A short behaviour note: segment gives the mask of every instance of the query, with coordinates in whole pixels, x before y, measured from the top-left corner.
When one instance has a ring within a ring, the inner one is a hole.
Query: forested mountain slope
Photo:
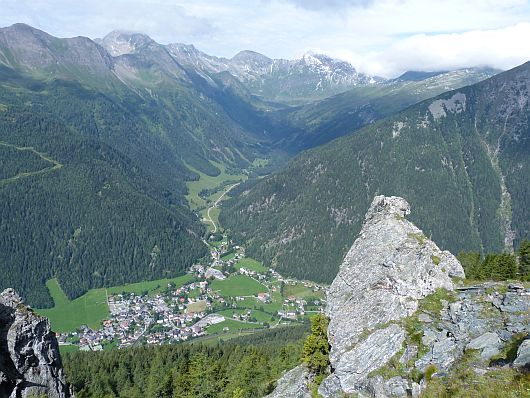
[[[0,87],[0,150],[3,159],[2,178],[0,182],[1,216],[0,265],[2,269],[1,286],[16,286],[32,304],[42,306],[51,303],[44,282],[56,275],[69,297],[75,297],[90,288],[183,273],[193,260],[206,254],[206,249],[200,240],[202,228],[195,216],[189,211],[183,198],[185,191],[184,180],[194,177],[168,145],[155,135],[148,134],[148,127],[141,117],[104,97],[71,83],[55,82],[42,87],[44,91],[36,92],[23,89]]]
[[[229,202],[221,214],[221,221],[235,232],[239,240],[246,243],[248,254],[264,260],[284,273],[299,277],[328,282],[334,277],[337,267],[358,231],[371,198],[377,194],[403,196],[416,210],[412,217],[442,248],[457,252],[463,249],[487,252],[508,249],[530,233],[530,139],[529,119],[530,62],[519,67],[472,86],[466,87],[417,104],[396,115],[362,129],[357,132],[301,154],[281,171],[257,183],[241,187],[240,195]]]
[[[176,63],[163,47],[147,39],[134,53],[113,57],[102,47],[86,38],[58,39],[25,25],[20,24],[0,30],[0,151],[2,158],[0,177],[1,218],[0,263],[2,287],[15,287],[31,305],[41,307],[53,304],[44,284],[48,278],[57,277],[68,296],[73,298],[93,287],[114,285],[181,274],[197,259],[208,253],[202,241],[204,228],[189,208],[185,198],[187,191],[185,182],[199,178],[194,169],[213,176],[220,172],[212,160],[234,169],[242,169],[264,154],[274,156],[271,143],[256,126],[261,124],[259,112],[252,113],[254,108],[221,84],[210,83]]]

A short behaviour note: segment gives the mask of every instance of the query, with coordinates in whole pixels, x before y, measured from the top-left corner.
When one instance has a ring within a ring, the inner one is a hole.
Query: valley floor
[[[210,250],[210,262],[194,265],[187,274],[176,278],[156,280],[92,290],[72,301],[67,298],[56,279],[48,280],[47,287],[54,300],[55,308],[36,311],[50,319],[53,330],[57,332],[62,351],[95,351],[107,348],[132,346],[145,343],[150,345],[199,339],[202,341],[228,339],[268,328],[304,323],[312,313],[320,312],[324,301],[324,288],[318,284],[285,278],[273,270],[265,267],[258,261],[246,257],[244,248],[236,245],[227,234],[220,235],[221,228],[218,221],[219,204],[238,183],[230,182],[244,177],[225,174],[224,168],[220,178],[201,177],[198,181],[190,183],[190,207],[207,215],[203,219],[212,234],[207,244]]]

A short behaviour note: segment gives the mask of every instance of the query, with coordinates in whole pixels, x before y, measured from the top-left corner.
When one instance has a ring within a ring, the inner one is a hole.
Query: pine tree
[[[507,253],[502,253],[496,257],[495,266],[494,279],[501,280],[505,280],[512,279],[516,278],[517,274],[517,263],[514,255]]]
[[[518,254],[519,258],[519,275],[520,279],[526,281],[530,280],[530,239],[524,239],[520,245]]]
[[[327,329],[329,322],[327,318],[322,314],[318,314],[311,318],[311,333],[307,338],[304,344],[303,351],[303,360],[307,365],[311,372],[317,375],[325,374],[327,372],[329,364],[329,354],[330,346],[327,337]]]

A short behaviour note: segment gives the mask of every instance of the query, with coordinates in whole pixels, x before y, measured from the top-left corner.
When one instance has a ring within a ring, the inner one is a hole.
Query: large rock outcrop
[[[73,396],[66,381],[55,335],[51,332],[48,320],[36,314],[24,304],[19,296],[11,289],[6,289],[0,296],[0,397],[21,398],[38,397],[45,396],[49,398],[65,398]]]
[[[462,267],[451,253],[441,250],[416,227],[404,218],[411,210],[403,198],[376,196],[366,216],[364,226],[341,266],[339,272],[328,291],[326,313],[329,318],[328,337],[331,345],[330,362],[330,374],[319,387],[319,393],[326,398],[337,398],[354,394],[360,397],[419,397],[423,390],[428,389],[431,378],[449,379],[464,368],[477,374],[476,384],[487,388],[490,379],[485,376],[491,371],[511,369],[510,378],[530,370],[530,288],[524,284],[505,282],[485,282],[475,285],[453,284],[453,280],[464,277]],[[304,384],[313,379],[301,366],[295,371],[289,372],[279,381],[273,397],[303,398]],[[517,346],[517,357],[513,357],[513,348]]]
[[[438,289],[453,290],[452,277],[464,277],[463,269],[457,259],[449,252],[440,250],[435,243],[425,237],[421,230],[404,218],[410,211],[409,205],[404,199],[397,197],[376,196],[367,212],[362,230],[344,260],[337,275],[328,291],[326,313],[330,320],[328,335],[331,346],[330,361],[333,372],[321,385],[319,391],[324,397],[335,397],[347,393],[365,392],[376,395],[380,383],[377,377],[371,378],[370,373],[380,368],[402,350],[406,337],[406,332],[400,321],[416,312],[420,300]],[[409,385],[397,389],[414,389]]]

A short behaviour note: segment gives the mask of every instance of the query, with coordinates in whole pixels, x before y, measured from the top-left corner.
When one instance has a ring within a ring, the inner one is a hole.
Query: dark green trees
[[[467,278],[481,280],[507,280],[511,279],[528,280],[530,277],[530,241],[526,239],[521,242],[517,256],[510,253],[502,253],[498,254],[492,253],[487,254],[482,260],[480,253],[476,252],[462,252],[457,256],[463,267]]]
[[[521,279],[526,281],[530,280],[530,239],[524,239],[521,243],[519,250],[519,272]]]
[[[77,397],[104,398],[123,397],[140,398],[249,398],[265,396],[273,390],[275,380],[279,379],[283,371],[293,368],[299,363],[302,349],[302,339],[307,333],[307,325],[297,327],[279,328],[250,336],[234,339],[227,343],[205,345],[198,343],[189,344],[167,345],[156,347],[135,347],[126,349],[84,353],[68,353],[63,358],[68,380],[73,385]]]
[[[329,320],[322,314],[318,314],[311,318],[311,333],[306,339],[304,343],[302,359],[312,374],[314,382],[313,383],[312,389],[315,393],[320,384],[329,373],[329,356],[330,346],[327,337],[327,331]]]

